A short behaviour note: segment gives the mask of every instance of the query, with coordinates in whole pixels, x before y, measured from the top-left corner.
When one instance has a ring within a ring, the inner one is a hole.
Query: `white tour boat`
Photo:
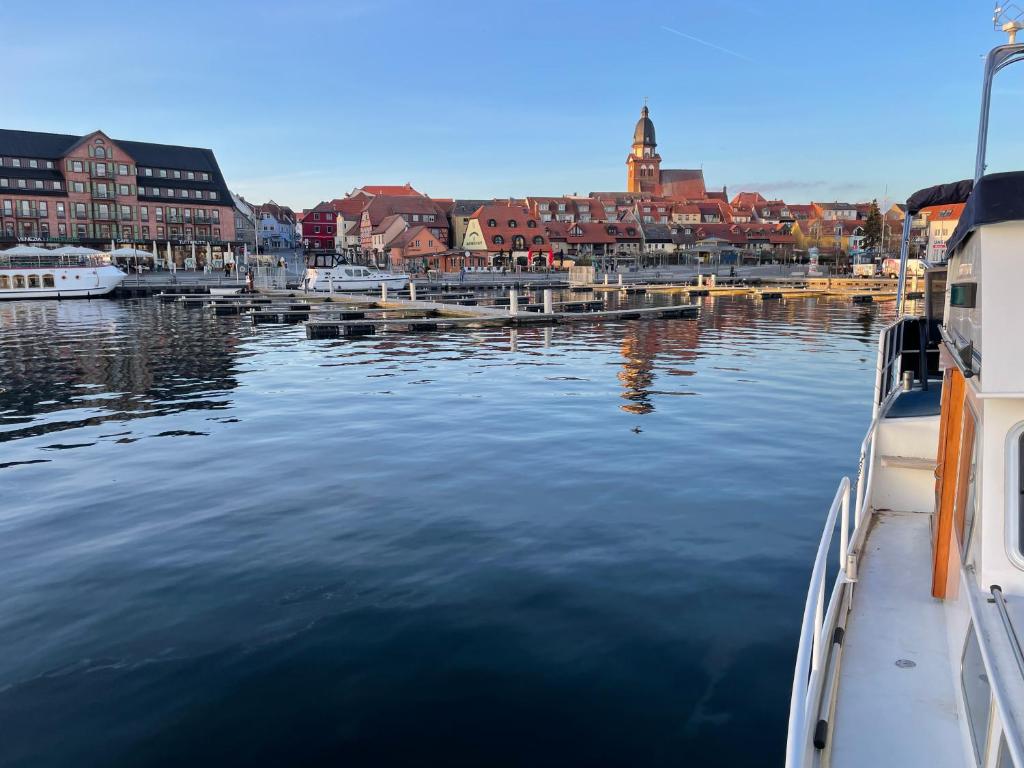
[[[866,767],[870,766],[1024,768],[1024,499],[1024,176],[1024,172],[984,174],[989,106],[994,73],[1024,58],[1024,46],[1015,42],[1013,33],[1024,26],[1014,20],[1001,27],[1011,33],[1010,43],[993,49],[987,57],[974,179],[920,191],[907,202],[896,321],[880,333],[872,421],[861,446],[859,475],[854,485],[844,477],[832,502],[811,574],[797,656],[790,709],[786,766]],[[962,202],[967,206],[947,246],[947,265],[925,271],[922,310],[914,315],[905,309],[909,279],[906,270],[910,221],[922,207]],[[827,590],[826,573],[837,575]]]
[[[336,254],[316,254],[307,258],[307,267],[304,285],[305,290],[319,292],[334,292],[378,290],[385,284],[389,290],[401,290],[408,286],[410,277],[406,274],[395,274],[360,265],[348,263],[344,258]]]
[[[0,251],[0,300],[18,299],[77,298],[103,297],[114,290],[126,277],[125,273],[111,264],[108,256],[90,249],[70,247],[53,251],[32,246],[17,246],[6,251]]]

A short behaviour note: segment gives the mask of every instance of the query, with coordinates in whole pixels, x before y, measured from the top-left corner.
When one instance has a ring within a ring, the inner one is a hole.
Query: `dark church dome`
[[[654,125],[649,116],[649,112],[646,105],[642,108],[641,117],[636,124],[633,140],[634,144],[641,144],[645,146],[656,146]]]

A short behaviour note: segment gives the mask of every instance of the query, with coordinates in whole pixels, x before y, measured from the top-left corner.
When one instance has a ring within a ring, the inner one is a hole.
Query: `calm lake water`
[[[0,305],[0,766],[33,766],[745,766],[782,764],[793,658],[809,569],[825,513],[841,474],[854,472],[858,445],[868,424],[877,332],[894,308],[810,300],[775,302],[706,298],[700,319],[390,336],[354,341],[307,341],[301,327],[270,327],[155,302],[19,302]]]

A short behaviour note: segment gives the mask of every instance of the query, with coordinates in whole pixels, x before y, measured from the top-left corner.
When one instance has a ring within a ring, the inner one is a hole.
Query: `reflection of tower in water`
[[[684,372],[674,366],[681,362],[690,362],[698,357],[699,324],[695,321],[666,320],[660,321],[632,322],[625,327],[620,349],[624,362],[617,376],[624,390],[620,396],[629,402],[621,406],[622,410],[637,414],[646,414],[655,410],[651,395],[658,394],[653,389],[657,355],[663,354],[664,362],[672,366],[663,370],[661,375],[679,375]],[[686,376],[693,372],[685,371]]]

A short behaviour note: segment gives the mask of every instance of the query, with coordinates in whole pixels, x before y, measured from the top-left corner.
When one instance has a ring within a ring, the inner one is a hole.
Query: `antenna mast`
[[[1002,5],[997,4],[993,11],[993,25],[994,29],[1008,34],[1008,44],[1012,45],[1016,43],[1016,35],[1018,30],[1024,29],[1024,11],[1015,2]]]

